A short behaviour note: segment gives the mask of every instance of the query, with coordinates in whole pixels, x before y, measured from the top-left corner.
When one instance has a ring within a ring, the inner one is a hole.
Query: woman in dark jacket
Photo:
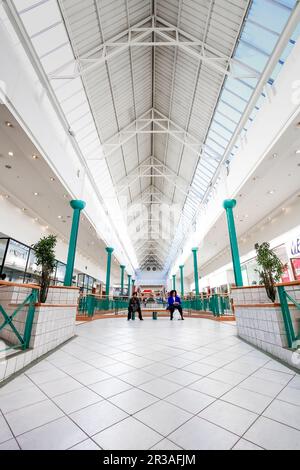
[[[137,292],[134,292],[129,302],[128,311],[128,320],[131,320],[132,316],[132,313],[134,313],[138,312],[140,321],[141,320],[143,320],[142,315],[140,303],[140,301],[137,295]]]

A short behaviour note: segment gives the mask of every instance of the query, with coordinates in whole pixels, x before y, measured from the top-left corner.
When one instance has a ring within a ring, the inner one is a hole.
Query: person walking
[[[138,297],[137,292],[134,292],[129,302],[128,311],[128,321],[132,319],[132,314],[138,312],[140,321],[143,321],[141,308],[140,303],[140,301]]]
[[[179,312],[181,316],[181,319],[184,320],[183,313],[182,305],[181,304],[181,300],[179,296],[178,297],[177,292],[176,290],[172,290],[170,293],[168,300],[168,305],[167,310],[171,311],[170,312],[170,320],[173,320],[173,315],[176,308]]]

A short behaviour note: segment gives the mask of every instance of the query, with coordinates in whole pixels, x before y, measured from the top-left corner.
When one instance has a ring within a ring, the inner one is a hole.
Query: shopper
[[[138,312],[139,316],[139,318],[141,321],[143,320],[142,315],[141,307],[139,298],[138,297],[137,292],[134,292],[129,302],[128,311],[128,321],[132,319],[132,314]]]
[[[168,305],[167,310],[171,311],[170,312],[170,320],[173,320],[173,315],[176,308],[179,312],[181,316],[181,319],[184,320],[183,316],[183,312],[182,308],[181,301],[180,297],[177,295],[177,291],[176,290],[172,290],[170,293],[168,300]]]

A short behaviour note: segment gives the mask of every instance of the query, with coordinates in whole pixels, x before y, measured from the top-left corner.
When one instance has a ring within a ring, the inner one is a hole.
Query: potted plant
[[[33,247],[35,251],[36,261],[36,265],[41,267],[40,284],[40,295],[39,300],[41,304],[46,302],[52,273],[54,269],[56,264],[55,251],[54,252],[57,241],[57,237],[53,235],[49,235],[49,236],[41,238]]]
[[[270,249],[270,244],[267,242],[265,242],[260,245],[257,243],[255,247],[257,255],[257,262],[259,269],[257,269],[258,274],[259,272],[260,279],[266,290],[268,298],[274,303],[276,298],[276,291],[275,284],[281,280],[281,277],[285,270],[288,265],[284,265],[272,249]]]

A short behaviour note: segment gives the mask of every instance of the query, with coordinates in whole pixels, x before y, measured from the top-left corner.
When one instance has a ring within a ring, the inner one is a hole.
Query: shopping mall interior
[[[230,450],[300,450],[300,0],[3,0],[0,4],[0,451],[34,450],[171,451]]]

